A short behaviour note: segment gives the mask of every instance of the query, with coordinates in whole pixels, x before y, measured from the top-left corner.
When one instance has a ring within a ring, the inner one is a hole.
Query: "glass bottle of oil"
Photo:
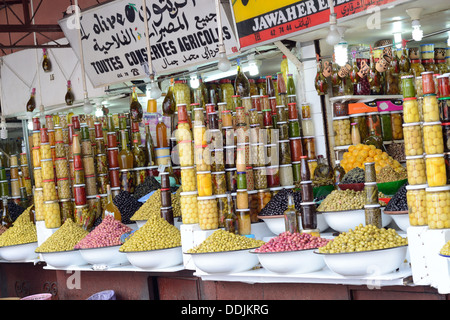
[[[132,120],[138,122],[139,122],[142,120],[143,114],[143,109],[141,104],[139,103],[135,87],[133,87],[132,98],[130,105],[130,115]]]
[[[113,203],[113,199],[110,186],[108,183],[107,188],[107,203],[103,212],[102,216],[103,220],[106,216],[113,216],[115,220],[121,221],[121,214],[119,210],[115,204]]]
[[[50,72],[52,69],[52,67],[50,59],[48,58],[48,54],[46,49],[44,47],[43,52],[43,56],[42,67],[45,72]]]
[[[74,100],[74,96],[72,91],[71,82],[69,79],[67,82],[67,91],[65,97],[66,106],[67,105],[73,105]]]
[[[301,232],[300,231],[298,220],[298,212],[295,207],[295,205],[294,198],[292,194],[288,194],[288,206],[286,210],[284,211],[285,229],[286,232],[290,232],[292,234],[297,233]]]
[[[37,89],[33,88],[29,99],[26,105],[26,108],[28,112],[33,112],[36,107],[36,103],[35,98],[36,90]]]

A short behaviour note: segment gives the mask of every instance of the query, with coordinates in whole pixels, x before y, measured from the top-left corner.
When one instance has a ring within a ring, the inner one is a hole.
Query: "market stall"
[[[209,299],[220,297],[218,283],[253,290],[275,286],[279,288],[342,285],[355,292],[363,292],[362,287],[378,288],[381,296],[392,288],[419,293],[450,294],[449,244],[450,212],[449,128],[450,70],[449,31],[444,23],[450,7],[442,0],[432,9],[412,10],[423,5],[422,1],[378,1],[376,11],[369,4],[353,1],[343,4],[303,1],[281,4],[272,2],[256,8],[254,3],[228,2],[189,3],[173,10],[150,7],[147,0],[133,5],[117,0],[81,11],[81,28],[72,27],[80,22],[77,10],[58,21],[70,48],[48,49],[31,69],[36,71],[38,86],[30,92],[20,86],[22,67],[11,68],[25,57],[36,57],[35,50],[24,50],[5,56],[1,74],[2,113],[0,189],[2,196],[0,247],[1,269],[5,278],[18,276],[11,266],[21,265],[60,282],[65,281],[64,272],[81,272],[85,278],[98,277],[89,286],[97,289],[111,279],[119,288],[123,282],[149,291],[137,296],[122,288],[124,299],[178,299],[177,289],[192,298]],[[58,65],[62,54],[75,66],[70,77]],[[26,95],[23,107],[17,108],[11,93],[14,87]],[[19,122],[23,136],[11,141],[4,139],[18,134],[3,128]],[[411,19],[414,31],[421,22],[424,34],[405,41],[411,32]],[[70,289],[58,288],[61,298],[81,298],[80,290],[71,297]],[[323,299],[339,296],[342,288],[335,286]],[[376,32],[363,23],[372,20],[380,19]],[[403,26],[393,39],[390,26]],[[49,94],[63,85],[63,95]],[[117,17],[120,26],[102,17]]]

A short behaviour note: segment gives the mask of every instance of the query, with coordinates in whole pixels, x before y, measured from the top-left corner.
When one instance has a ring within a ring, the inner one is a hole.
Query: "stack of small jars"
[[[365,208],[365,225],[372,225],[382,229],[381,205],[379,203],[379,195],[376,176],[375,163],[365,163],[365,184],[364,188],[366,196],[364,210]]]
[[[437,229],[450,228],[450,211],[447,201],[450,197],[449,175],[447,174],[448,166],[445,159],[444,127],[442,122],[447,120],[444,115],[446,107],[445,100],[439,100],[436,91],[440,88],[435,84],[434,72],[426,71],[421,74],[421,82],[418,90],[417,81],[415,86],[411,77],[402,77],[403,84],[404,108],[405,115],[408,114],[408,121],[422,120],[424,121],[404,124],[405,142],[405,152],[407,156],[407,166],[409,186],[408,187],[407,198],[409,210],[410,222],[411,226],[421,226],[428,225],[430,229]],[[423,119],[421,113],[421,109],[416,101],[416,92],[423,93]],[[445,84],[446,80],[444,76],[440,79],[445,93]]]
[[[196,136],[197,140],[193,141],[189,118],[186,104],[177,104],[178,114],[178,119],[179,123],[175,135],[177,143],[181,179],[183,192],[180,195],[180,200],[182,220],[184,224],[194,224],[199,222],[197,199],[198,194],[197,189],[197,184],[196,171],[193,158],[194,152],[194,146],[202,146],[203,134],[203,128],[195,129],[198,126],[203,125],[203,108],[196,108],[197,116],[199,111],[201,111],[201,118],[194,119],[195,121],[190,123],[194,124],[194,129],[201,136]]]
[[[303,233],[310,233],[317,236],[319,235],[319,231],[317,228],[317,218],[316,205],[314,201],[313,187],[311,177],[311,173],[310,168],[308,164],[308,160],[307,156],[301,156],[300,160],[301,164],[301,181],[300,183],[302,196],[301,211],[301,228]]]
[[[48,133],[48,128],[40,128],[41,133],[40,138],[41,142],[40,146],[41,160],[42,192],[43,200],[43,207],[45,224],[46,228],[57,228],[61,226],[61,220],[59,203],[59,199],[55,182],[56,180],[54,164],[54,158],[52,155],[52,151],[50,143],[50,135]],[[41,191],[36,189],[36,193]]]
[[[101,122],[97,122],[94,124],[95,140],[95,146],[96,154],[95,152],[96,174],[98,193],[100,194],[101,198],[106,200],[107,191],[106,188],[109,183],[108,166],[108,160],[106,150],[105,141],[107,144],[107,132]]]
[[[108,163],[108,170],[109,180],[111,191],[113,197],[119,193],[120,189],[119,160],[118,161],[119,154],[118,139],[118,135],[115,129],[115,125],[114,120],[112,116],[108,115],[107,120],[107,125],[108,129],[107,136],[107,148],[106,148]]]

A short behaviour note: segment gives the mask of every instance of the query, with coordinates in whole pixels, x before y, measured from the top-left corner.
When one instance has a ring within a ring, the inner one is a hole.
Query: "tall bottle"
[[[66,106],[67,105],[73,105],[74,99],[74,97],[71,86],[71,82],[69,79],[67,82],[67,91],[65,97]]]
[[[138,125],[135,121],[133,124],[132,137],[132,151],[134,159],[133,164],[134,168],[138,168],[146,166],[145,165],[145,155],[144,151],[141,147],[140,145],[141,141],[141,137]],[[136,129],[136,124],[137,124],[137,128]]]
[[[354,92],[357,92],[357,86],[360,81],[360,76],[356,58],[355,55],[352,60],[352,68],[351,68],[349,76],[354,89]]]
[[[47,51],[44,47],[43,52],[43,56],[42,67],[45,72],[49,72],[53,69],[52,68],[51,62],[48,57]]]
[[[352,145],[357,145],[361,144],[361,137],[358,125],[357,123],[351,123],[351,135]]]
[[[167,128],[163,121],[161,120],[160,120],[157,125],[156,128],[156,148],[164,148],[169,147],[169,145],[167,137]]]
[[[289,71],[289,63],[287,58],[284,54],[282,57],[282,61],[280,67],[281,72],[284,78],[285,83],[289,82],[288,81]]]
[[[326,95],[328,91],[328,85],[327,80],[324,75],[322,71],[322,63],[318,58],[317,61],[317,71],[315,79],[315,87],[318,95]]]
[[[104,210],[102,214],[102,216],[103,220],[106,216],[113,216],[115,220],[121,221],[121,214],[119,210],[115,204],[113,203],[113,199],[110,186],[108,183],[107,188],[107,203]]]
[[[290,95],[294,95],[296,94],[296,90],[294,81],[293,76],[292,74],[288,74],[287,87],[287,94]]]
[[[272,76],[268,75],[270,76],[266,76],[266,95],[268,95],[270,97],[275,97],[276,95],[275,88],[273,83]]]
[[[151,133],[149,124],[148,123],[145,125],[146,139],[145,137],[146,142],[145,147],[146,145],[146,151],[147,155],[146,160],[147,158],[147,166],[154,166],[156,162],[156,158],[153,141]]]
[[[340,184],[344,177],[346,173],[344,168],[340,165],[340,160],[336,160],[334,169],[333,170],[333,174],[334,178],[335,188],[338,190],[340,190],[339,184]]]
[[[228,193],[227,196],[228,210],[224,218],[224,222],[225,230],[232,233],[237,234],[239,233],[238,223],[238,219],[235,213],[233,200],[232,199],[231,193]]]
[[[250,83],[247,77],[242,70],[240,65],[238,62],[237,69],[237,74],[236,76],[234,85],[235,89],[235,93],[236,95],[240,95],[241,99],[243,97],[250,97]]]
[[[143,114],[143,109],[141,104],[139,103],[136,91],[134,86],[133,85],[132,100],[131,98],[130,109],[130,115],[132,120],[138,122],[139,122],[142,120]]]
[[[9,212],[8,206],[8,202],[7,197],[3,197],[3,207],[1,217],[1,223],[3,227],[9,228],[12,226],[13,222]]]
[[[121,135],[121,150],[120,150],[118,159],[119,161],[119,166],[121,170],[126,169],[132,169],[133,167],[134,158],[133,153],[129,150],[128,145],[128,138],[126,130],[122,130],[120,131]]]
[[[171,84],[169,87],[165,97],[162,104],[162,108],[163,114],[164,116],[168,116],[173,115],[176,109],[176,103],[173,91],[173,86],[171,82]]]
[[[282,72],[278,72],[277,75],[277,90],[279,94],[282,93],[287,93],[287,89],[286,82],[284,76]]]
[[[288,197],[288,204],[287,208],[284,212],[285,230],[286,232],[290,232],[292,234],[301,232],[300,231],[298,219],[298,212],[295,207],[295,204],[293,194],[289,194]]]
[[[26,105],[26,110],[29,112],[33,112],[36,107],[35,94],[36,96],[36,90],[34,87],[31,92],[31,94],[29,99]]]
[[[371,51],[370,58],[370,66],[369,77],[368,75],[370,85],[371,95],[380,95],[381,93],[381,75],[376,69],[373,53]]]

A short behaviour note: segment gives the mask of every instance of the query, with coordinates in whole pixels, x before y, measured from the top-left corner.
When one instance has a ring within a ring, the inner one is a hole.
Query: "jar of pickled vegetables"
[[[396,112],[391,112],[391,116],[392,130],[393,140],[403,140],[403,127],[402,129],[403,121],[403,111],[394,111]]]
[[[248,200],[248,194],[247,189],[237,189],[236,196],[236,208],[239,209],[248,209],[249,205]]]
[[[225,169],[226,174],[227,186],[227,191],[230,192],[236,192],[237,188],[237,172],[236,168],[229,168]]]
[[[51,229],[60,227],[61,225],[60,207],[58,201],[44,201],[43,208],[44,208],[45,224],[46,228]]]
[[[290,151],[289,153],[284,160],[280,158],[280,154],[281,154],[279,149],[278,144],[269,144],[271,145],[266,145],[264,146],[265,150],[265,156],[266,154],[265,161],[265,165],[268,166],[273,166],[281,164],[281,159],[284,162],[288,163],[290,154]],[[286,151],[286,147],[284,147],[284,151]]]
[[[58,198],[56,186],[54,179],[50,180],[43,180],[43,189],[44,201],[49,201],[58,200]]]
[[[447,172],[444,154],[436,154],[434,155],[426,155],[425,160],[426,158],[426,166],[427,180],[429,187],[439,187],[447,185]]]
[[[360,134],[361,141],[364,141],[369,135],[369,133],[366,118],[366,114],[364,113],[360,114],[355,114],[350,116],[350,123],[354,123],[358,124],[355,126],[357,127]]]
[[[312,119],[310,118],[306,119],[303,119],[302,122],[302,127],[303,135],[306,136],[314,136],[315,134],[315,127]]]
[[[52,159],[45,159],[41,161],[41,168],[42,178],[43,180],[47,180],[54,179],[55,177],[54,172],[54,168]]]
[[[225,171],[220,171],[222,172],[213,172],[211,173],[212,183],[215,196],[216,195],[220,194],[224,194],[227,192],[226,175]]]
[[[190,88],[186,81],[184,80],[176,80],[173,86],[173,91],[176,104],[183,104],[190,105],[191,103],[191,95]]]
[[[404,120],[405,123],[413,123],[420,122],[420,118],[419,109],[417,98],[413,97],[411,98],[407,98],[403,100],[403,104]]]
[[[338,117],[333,119],[333,126],[335,138],[335,146],[344,146],[351,145],[352,143],[351,138],[351,134],[350,117],[346,116],[348,117]]]
[[[423,97],[423,83],[422,78],[421,76],[417,76],[415,79],[415,85],[416,93],[416,97],[420,98]]]
[[[391,119],[390,112],[380,112],[381,125],[382,129],[382,133],[383,141],[386,142],[392,141],[392,124]]]
[[[191,167],[181,167],[181,182],[183,189],[184,192],[191,192],[197,190],[196,183],[196,174],[195,170],[193,166],[189,166]]]
[[[444,151],[445,153],[449,153],[450,151],[450,122],[445,122],[447,123],[442,123],[443,135]]]
[[[440,114],[440,121],[445,122],[450,122],[450,97],[442,97],[438,99]]]
[[[197,171],[210,171],[211,169],[211,154],[210,150],[208,146],[195,146],[194,149],[194,163],[196,166]]]
[[[35,188],[34,191],[34,195],[35,215],[35,220],[38,221],[44,221],[45,219],[44,203],[43,190],[42,188]]]
[[[277,127],[279,131],[279,139],[282,140],[288,140],[289,138],[289,124],[286,122],[278,122],[277,125]]]
[[[233,97],[235,94],[233,84],[232,86],[231,80],[227,79],[222,79],[220,82],[220,86],[222,94],[222,101],[220,102],[226,102],[228,107],[230,107],[233,112],[236,110],[233,107]]]
[[[377,136],[382,137],[382,133],[381,120],[380,116],[378,112],[370,112],[372,113],[368,113],[366,118],[367,120],[367,124],[370,136]]]
[[[41,156],[41,160],[46,159],[51,159],[52,157],[51,151],[51,147],[49,143],[42,143],[40,146]]]
[[[450,228],[450,186],[443,186],[435,188],[431,187],[426,189],[426,200],[428,227],[431,229],[445,229]]]
[[[197,195],[198,195],[197,191],[191,191],[189,192],[181,192],[180,195],[180,204],[182,220],[183,224],[193,224],[198,223],[199,218],[198,217]]]
[[[429,155],[440,154],[444,153],[444,144],[442,127],[441,122],[430,122],[428,123],[424,123],[423,125],[424,149],[426,154]]]
[[[217,229],[219,224],[218,209],[216,196],[210,196],[206,197],[197,197],[198,220],[199,226],[202,230],[208,230]]]
[[[402,93],[404,98],[409,98],[416,97],[416,94],[414,76],[412,75],[406,75],[401,77],[402,85],[401,83]]]
[[[403,127],[405,147],[405,156],[418,156],[424,154],[423,137],[422,123],[412,123],[404,124]]]
[[[259,190],[268,188],[266,167],[255,167],[254,169],[253,167],[254,177],[254,181],[255,189],[257,189]]]
[[[407,200],[409,217],[410,225],[413,226],[426,226],[428,222],[427,203],[427,195],[426,191],[427,185],[423,184],[421,185],[414,185],[406,186],[407,194]]]
[[[267,184],[269,188],[280,186],[280,170],[279,166],[269,166],[271,167],[266,167],[267,180]]]
[[[426,184],[427,180],[425,158],[423,155],[417,155],[419,156],[414,156],[406,157],[406,165],[409,185],[419,185]]]
[[[212,182],[211,171],[201,171],[197,172],[197,181],[198,193],[199,197],[212,196],[213,194],[213,187]]]
[[[280,182],[281,186],[290,186],[294,184],[294,181],[292,164],[287,164],[283,165],[280,165],[279,168],[280,172],[279,174],[280,178]]]
[[[272,198],[272,197],[271,193],[269,189],[261,189],[263,190],[258,190],[257,194],[258,208],[258,215],[261,211],[267,204]]]
[[[423,96],[423,107],[424,121],[427,122],[433,122],[440,121],[440,115],[438,101],[436,94],[428,94]]]
[[[316,159],[316,154],[315,137],[313,136],[306,136],[302,139],[303,147],[303,151],[304,155],[306,155],[309,160]]]

